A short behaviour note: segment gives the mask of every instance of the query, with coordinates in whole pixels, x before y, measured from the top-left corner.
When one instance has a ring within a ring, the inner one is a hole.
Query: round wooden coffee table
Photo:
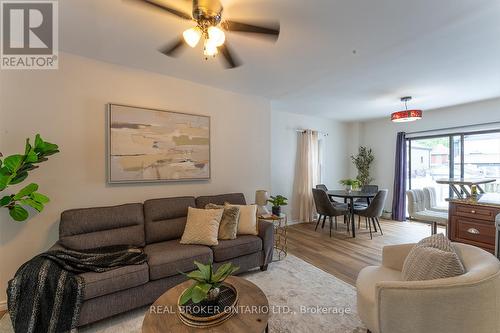
[[[225,280],[234,286],[238,291],[239,297],[238,308],[238,312],[222,324],[214,327],[202,329],[190,327],[182,323],[177,314],[177,302],[181,293],[193,283],[192,281],[186,281],[170,289],[157,299],[157,300],[149,309],[145,316],[142,327],[142,333],[166,333],[170,332],[181,333],[207,332],[214,333],[252,333],[250,332],[260,333],[268,331],[269,308],[268,300],[262,290],[252,283],[242,278],[231,276]]]

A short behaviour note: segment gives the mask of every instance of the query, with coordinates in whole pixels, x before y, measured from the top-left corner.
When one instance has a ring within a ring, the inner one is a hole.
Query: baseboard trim
[[[7,311],[7,302],[5,301],[0,301],[0,311]]]

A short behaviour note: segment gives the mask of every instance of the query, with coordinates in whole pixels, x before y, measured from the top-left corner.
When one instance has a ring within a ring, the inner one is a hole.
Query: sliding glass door
[[[453,161],[450,148],[450,138],[446,136],[417,139],[410,139],[409,144],[409,179],[408,184],[410,189],[422,189],[425,187],[435,187],[437,196],[437,205],[445,205],[445,199],[449,197],[449,190],[448,186],[436,184],[437,179],[452,177],[452,170],[450,170],[450,166]]]
[[[482,187],[487,192],[500,192],[500,131],[491,131],[476,133],[458,133],[436,136],[407,138],[408,189],[422,189],[426,187],[435,187],[437,196],[437,205],[442,206],[447,206],[445,199],[453,196],[448,186],[436,184],[436,180],[442,178],[493,178],[498,180],[494,183]]]

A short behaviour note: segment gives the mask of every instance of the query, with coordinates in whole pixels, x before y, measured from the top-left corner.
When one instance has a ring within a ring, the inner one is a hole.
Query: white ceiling
[[[60,48],[64,51],[123,65],[139,68],[242,93],[267,97],[272,100],[273,109],[328,117],[341,120],[359,120],[386,116],[402,107],[398,98],[407,94],[415,97],[410,105],[427,110],[500,96],[500,0],[245,0],[221,0],[225,8],[224,17],[235,19],[278,19],[281,23],[281,36],[276,44],[235,33],[227,33],[227,40],[244,63],[242,67],[225,71],[219,59],[204,61],[201,50],[186,49],[178,59],[166,57],[156,50],[176,37],[192,24],[165,13],[130,4],[121,0],[65,0],[59,2],[60,18]],[[190,0],[163,0],[190,13]]]

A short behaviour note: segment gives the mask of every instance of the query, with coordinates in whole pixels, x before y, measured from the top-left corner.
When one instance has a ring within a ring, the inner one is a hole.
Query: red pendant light
[[[407,102],[411,100],[412,99],[411,95],[406,97],[401,97],[401,101],[405,103],[405,110],[392,113],[391,116],[391,121],[394,122],[408,122],[415,121],[421,119],[422,119],[423,114],[422,110],[408,110],[407,103]]]

